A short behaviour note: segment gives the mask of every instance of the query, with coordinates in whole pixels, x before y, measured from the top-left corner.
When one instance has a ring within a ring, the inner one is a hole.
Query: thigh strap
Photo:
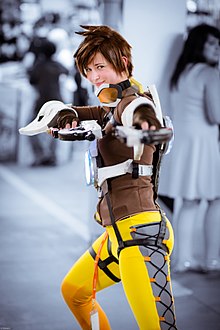
[[[109,270],[108,265],[109,265],[113,262],[117,263],[117,264],[119,263],[117,258],[112,255],[111,248],[111,244],[108,238],[107,246],[109,255],[110,256],[103,260],[100,258],[99,257],[98,265],[100,269],[104,271],[105,274],[115,282],[119,282],[122,280],[116,276]],[[92,246],[91,248],[90,246],[89,251],[90,255],[92,256],[95,261],[96,255],[96,253]]]

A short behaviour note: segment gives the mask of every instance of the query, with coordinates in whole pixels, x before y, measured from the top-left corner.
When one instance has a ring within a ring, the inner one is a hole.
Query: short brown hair
[[[74,55],[75,60],[78,68],[81,74],[86,77],[85,69],[88,63],[92,60],[96,53],[100,52],[113,67],[116,72],[120,73],[127,70],[128,77],[132,77],[133,66],[131,56],[131,47],[125,39],[117,32],[111,28],[107,26],[85,26],[82,25],[80,26],[87,31],[81,31],[76,33],[85,37],[85,38],[79,46],[77,50]],[[122,56],[126,57],[128,61],[127,68],[122,60]]]

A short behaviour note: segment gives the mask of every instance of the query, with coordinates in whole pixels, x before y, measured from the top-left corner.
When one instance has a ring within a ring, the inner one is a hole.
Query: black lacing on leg
[[[171,330],[177,330],[175,316],[173,297],[171,291],[168,287],[170,279],[167,275],[167,271],[165,269],[167,266],[168,258],[166,254],[159,248],[155,248],[148,246],[145,247],[148,249],[148,256],[144,257],[146,263],[148,263],[155,269],[152,274],[150,279],[152,284],[153,291],[158,291],[158,292],[155,298],[157,304],[161,304],[164,308],[164,312],[160,315],[161,329]],[[163,259],[163,263],[159,267],[153,262],[154,254],[160,254]],[[169,298],[170,303],[165,303],[163,297],[165,293]],[[157,279],[158,275],[164,279],[159,281],[165,283],[162,286]],[[154,285],[158,289],[155,290]],[[166,324],[166,327],[162,326]]]
[[[152,288],[157,306],[159,317],[161,325],[161,329],[166,330],[177,330],[175,316],[174,303],[172,294],[169,282],[170,282],[168,271],[168,263],[169,259],[167,246],[165,250],[166,225],[165,218],[162,218],[161,222],[147,224],[131,227],[131,234],[135,242],[142,242],[142,244],[138,244],[141,253],[142,253],[148,272]]]

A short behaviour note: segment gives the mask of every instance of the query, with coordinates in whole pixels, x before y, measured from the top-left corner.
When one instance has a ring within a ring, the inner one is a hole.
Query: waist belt
[[[163,249],[165,252],[169,253],[169,250],[167,246],[162,242],[153,237],[151,238],[135,239],[131,240],[123,241],[123,244],[119,245],[118,253],[119,251],[119,254],[121,250],[126,247],[139,246],[151,246]]]
[[[106,179],[126,174],[127,173],[131,173],[135,179],[139,176],[151,176],[153,173],[153,165],[143,165],[136,163],[134,163],[132,159],[129,159],[124,162],[111,166],[104,167],[102,168],[98,168],[98,186],[100,187]]]

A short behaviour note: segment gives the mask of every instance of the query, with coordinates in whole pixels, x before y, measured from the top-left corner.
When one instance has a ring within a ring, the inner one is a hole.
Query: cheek
[[[86,73],[85,79],[86,78],[89,82],[93,82],[91,81],[92,79],[92,75],[90,73]]]
[[[121,81],[121,77],[116,73],[115,72],[111,72],[111,75],[110,73],[108,77],[110,81],[109,83],[116,84],[117,84]]]
[[[211,51],[207,48],[205,48],[203,52],[203,56],[204,56],[206,60],[208,60],[212,52],[209,52]]]

